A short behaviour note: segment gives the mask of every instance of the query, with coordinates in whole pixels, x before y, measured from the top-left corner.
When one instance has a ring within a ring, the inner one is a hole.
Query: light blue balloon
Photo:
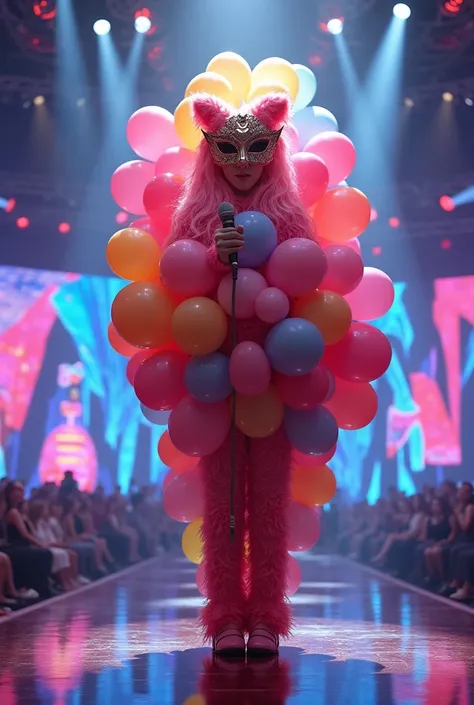
[[[256,211],[247,211],[238,214],[235,218],[235,224],[244,227],[244,232],[245,244],[239,255],[239,265],[246,267],[260,267],[267,261],[277,245],[277,231],[272,221],[263,213]]]
[[[265,343],[265,350],[273,369],[285,375],[294,376],[308,374],[320,361],[324,351],[324,343],[322,335],[315,325],[305,319],[297,318],[287,318],[274,326],[268,334]]]
[[[297,450],[306,455],[320,455],[328,452],[336,445],[338,437],[338,428],[336,420],[330,411],[323,406],[319,406],[312,410],[297,410],[287,407],[285,408],[284,425],[286,433],[290,442]]]
[[[303,109],[311,103],[317,91],[317,79],[313,72],[306,66],[299,64],[294,64],[293,67],[295,69],[299,79],[299,90],[295,101],[293,105],[293,110],[295,113]]]
[[[312,138],[321,133],[327,131],[339,131],[338,123],[334,115],[328,110],[319,106],[309,106],[299,111],[293,118],[293,122],[298,131],[300,138],[300,146],[302,150]]]
[[[169,417],[171,412],[167,410],[168,411],[159,411],[151,409],[140,403],[140,407],[143,414],[148,421],[155,425],[167,425]]]
[[[225,400],[232,390],[230,381],[229,362],[229,358],[221,353],[216,352],[211,354],[194,358],[190,360],[187,364],[185,372],[185,385],[190,395],[197,400],[201,402],[210,403],[219,402]]]

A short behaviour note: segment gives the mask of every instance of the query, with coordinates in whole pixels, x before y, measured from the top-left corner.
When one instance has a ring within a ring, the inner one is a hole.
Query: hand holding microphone
[[[216,230],[214,236],[219,259],[223,264],[238,264],[238,253],[242,248],[245,242],[243,233],[244,231],[242,226],[235,226],[235,210],[231,203],[222,203],[217,210],[222,223],[222,227]]]

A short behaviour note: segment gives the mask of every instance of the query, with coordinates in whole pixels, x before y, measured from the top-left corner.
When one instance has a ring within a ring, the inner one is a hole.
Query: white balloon
[[[328,110],[320,106],[311,106],[302,109],[294,115],[293,122],[299,133],[301,149],[303,149],[312,138],[321,133],[327,131],[339,131],[338,123],[336,117]]]
[[[313,72],[306,66],[299,64],[294,64],[293,67],[296,71],[299,79],[299,91],[293,106],[293,110],[295,113],[301,110],[310,104],[316,94],[317,86],[317,79]]]

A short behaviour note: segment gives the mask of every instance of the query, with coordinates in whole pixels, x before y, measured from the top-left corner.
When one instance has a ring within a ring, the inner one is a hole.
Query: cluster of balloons
[[[114,273],[131,282],[120,291],[113,302],[109,339],[115,350],[130,358],[126,372],[149,422],[169,425],[157,448],[162,462],[170,468],[164,487],[164,506],[170,517],[188,524],[183,536],[183,551],[195,564],[202,561],[201,527],[203,511],[203,491],[198,459],[220,448],[231,427],[230,394],[237,391],[236,426],[250,438],[266,438],[283,426],[294,449],[292,491],[293,501],[289,510],[290,548],[295,551],[311,549],[320,534],[317,507],[330,501],[337,487],[333,472],[326,465],[335,453],[339,429],[357,430],[371,423],[377,411],[377,395],[370,383],[382,375],[391,361],[391,345],[383,333],[368,322],[386,313],[394,300],[394,288],[390,278],[379,269],[363,266],[358,238],[370,222],[370,203],[363,193],[345,183],[357,159],[352,141],[338,132],[336,117],[322,107],[306,107],[316,92],[316,80],[310,69],[276,58],[264,60],[252,70],[243,58],[228,51],[213,58],[206,70],[191,81],[174,115],[159,107],[142,108],[131,116],[126,133],[130,144],[141,159],[119,166],[112,178],[112,193],[121,208],[142,217],[110,238],[106,257]],[[219,274],[210,265],[205,246],[191,239],[178,241],[165,248],[173,207],[184,181],[192,169],[201,133],[192,125],[190,95],[203,91],[216,95],[235,105],[272,91],[285,91],[292,99],[296,115],[288,130],[301,196],[315,224],[316,240],[296,238],[279,243],[274,225],[265,214],[253,211],[238,214],[235,221],[245,229],[245,246],[239,258],[235,313],[239,320],[258,318],[269,331],[262,342],[245,341],[229,349],[229,317],[232,309],[232,274]],[[288,591],[298,588],[299,565],[288,558]],[[204,591],[205,579],[201,567],[196,580]]]

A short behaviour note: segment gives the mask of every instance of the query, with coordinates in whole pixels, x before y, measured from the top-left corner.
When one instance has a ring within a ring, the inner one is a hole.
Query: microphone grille
[[[221,220],[234,217],[235,213],[234,206],[228,202],[224,202],[219,205],[218,210],[218,214]]]

